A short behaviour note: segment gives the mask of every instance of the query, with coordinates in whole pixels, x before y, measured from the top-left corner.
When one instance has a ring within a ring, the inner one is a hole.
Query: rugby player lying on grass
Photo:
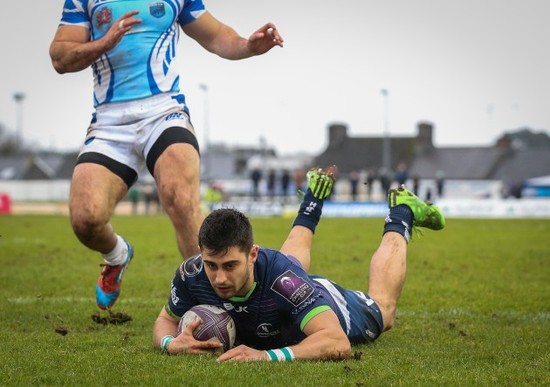
[[[253,244],[253,233],[248,217],[233,209],[218,209],[207,216],[199,230],[199,247],[202,254],[185,261],[177,270],[171,284],[171,295],[166,306],[162,309],[154,325],[154,345],[169,354],[190,353],[196,354],[219,353],[222,344],[216,341],[196,341],[191,332],[202,323],[198,320],[186,327],[176,338],[179,320],[193,305],[208,304],[222,307],[230,313],[236,325],[238,345],[218,356],[218,361],[282,361],[326,359],[346,359],[351,357],[351,345],[375,340],[380,334],[393,326],[397,304],[405,279],[407,246],[413,227],[424,227],[434,230],[442,229],[446,223],[439,209],[430,203],[422,201],[402,186],[389,192],[388,197],[389,213],[385,220],[382,240],[370,263],[368,292],[348,290],[325,278],[308,274],[313,236],[321,215],[324,200],[329,196],[334,182],[333,170],[312,169],[307,173],[308,187],[288,237],[279,251],[263,248]]]

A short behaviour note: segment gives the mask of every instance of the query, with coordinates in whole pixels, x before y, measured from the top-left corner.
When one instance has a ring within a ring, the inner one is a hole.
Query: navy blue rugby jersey
[[[238,344],[244,344],[257,349],[269,349],[292,345],[301,341],[306,337],[302,330],[309,320],[318,314],[329,309],[334,309],[334,303],[329,294],[318,282],[311,279],[296,259],[275,250],[260,248],[254,268],[255,285],[246,297],[233,297],[229,299],[220,298],[213,289],[205,272],[202,259],[199,255],[188,259],[177,269],[171,285],[171,293],[166,310],[172,315],[179,318],[190,308],[199,304],[208,304],[222,307],[230,313],[236,324]]]

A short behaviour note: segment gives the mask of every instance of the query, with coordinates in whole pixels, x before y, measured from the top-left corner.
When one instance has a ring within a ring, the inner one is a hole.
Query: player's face
[[[253,268],[258,252],[258,247],[254,246],[248,254],[239,250],[239,248],[235,247],[230,248],[226,254],[209,255],[207,250],[202,251],[202,256],[205,267],[205,271],[214,290],[219,297],[226,299],[236,296],[245,296],[252,287],[254,282]]]

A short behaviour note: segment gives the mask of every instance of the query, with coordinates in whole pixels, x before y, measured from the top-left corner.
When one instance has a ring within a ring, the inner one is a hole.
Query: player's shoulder
[[[184,281],[187,279],[197,277],[204,272],[204,265],[202,257],[200,254],[197,254],[184,260],[179,267],[178,270],[180,276]]]
[[[301,266],[291,257],[275,249],[260,248],[258,254],[255,266],[256,275],[267,281],[274,278],[290,269],[295,269],[300,272]]]
[[[286,264],[289,260],[288,256],[284,254],[278,250],[260,247],[258,253],[258,257],[257,261],[264,264],[269,265],[273,265],[279,263],[284,263]]]

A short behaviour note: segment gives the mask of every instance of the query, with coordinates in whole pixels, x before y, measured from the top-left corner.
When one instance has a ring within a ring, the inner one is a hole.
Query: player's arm
[[[293,346],[267,351],[258,350],[242,345],[228,351],[218,357],[218,361],[278,361],[274,358],[285,359],[286,361],[297,360],[341,360],[351,358],[351,345],[346,335],[340,325],[338,318],[334,312],[329,309],[318,314],[309,321],[304,328],[304,332],[307,336],[304,340]]]
[[[183,31],[207,50],[223,58],[233,60],[242,59],[265,53],[275,46],[283,47],[283,40],[276,28],[272,23],[267,23],[255,32],[247,39],[242,37],[231,27],[218,20],[206,10],[201,16],[194,21],[182,27]]]
[[[340,324],[337,315],[330,309],[320,313],[311,319],[305,326],[303,331],[307,336],[303,341],[296,345],[290,347],[294,353],[296,359],[307,360],[341,360],[351,358],[351,345],[347,337]]]
[[[137,11],[132,11],[125,14],[114,22],[106,34],[99,39],[90,42],[90,32],[88,28],[77,25],[60,25],[57,30],[49,49],[50,56],[54,69],[61,74],[69,72],[78,72],[88,67],[106,52],[110,50],[116,46],[127,32],[135,25],[141,23],[142,20],[132,17],[138,13]]]
[[[193,338],[193,332],[202,322],[198,319],[189,324],[180,335],[177,335],[179,320],[168,313],[165,308],[162,308],[155,322],[153,332],[153,343],[156,348],[173,355],[182,353],[201,354],[212,354],[224,347],[219,341],[199,341]]]

